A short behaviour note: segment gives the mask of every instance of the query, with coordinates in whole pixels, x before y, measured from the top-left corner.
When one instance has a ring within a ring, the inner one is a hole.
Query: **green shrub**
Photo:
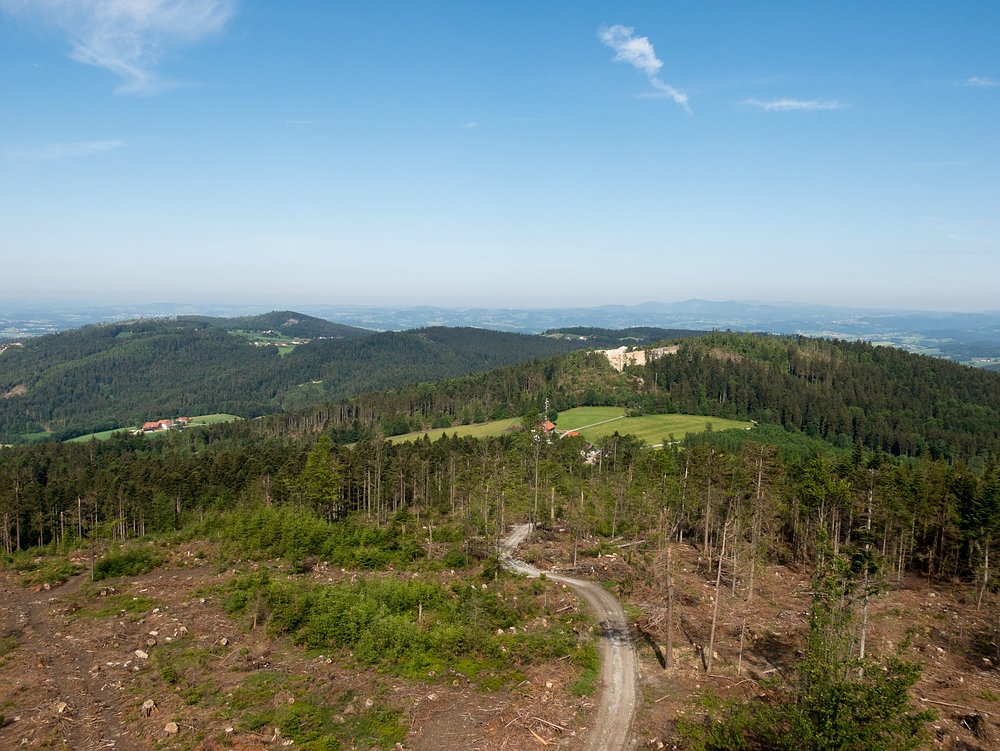
[[[388,577],[359,578],[356,582],[315,586],[301,581],[275,579],[261,570],[238,577],[229,586],[225,602],[228,612],[248,617],[261,612],[268,612],[267,627],[274,634],[286,634],[310,648],[350,648],[357,660],[403,675],[425,676],[430,669],[438,673],[448,666],[469,658],[494,663],[495,672],[509,671],[508,662],[526,662],[576,654],[574,635],[567,629],[498,636],[496,632],[513,626],[537,614],[533,604],[534,583],[516,581],[508,582],[520,599],[460,582],[447,587],[437,583],[410,579],[402,581]]]
[[[151,550],[145,548],[111,551],[94,566],[94,581],[125,576],[139,576],[153,570],[162,563],[162,559]]]

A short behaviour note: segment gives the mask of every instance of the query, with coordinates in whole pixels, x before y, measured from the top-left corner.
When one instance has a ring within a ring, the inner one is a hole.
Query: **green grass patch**
[[[23,577],[21,582],[26,586],[32,586],[40,584],[56,585],[65,582],[71,577],[76,575],[85,570],[85,566],[66,560],[48,562],[35,571]]]
[[[578,407],[559,413],[556,423],[558,431],[580,430],[580,428],[624,416],[624,409],[620,407]]]
[[[226,699],[220,697],[212,680],[213,663],[228,654],[228,649],[219,646],[212,649],[198,648],[189,636],[183,636],[170,642],[163,642],[150,651],[150,666],[159,673],[161,679],[171,687],[187,705],[213,706],[225,704]]]
[[[366,707],[348,691],[334,697],[327,696],[311,684],[313,679],[272,672],[262,672],[248,676],[234,695],[230,706],[245,713],[241,723],[247,731],[256,731],[266,727],[279,727],[282,736],[295,741],[297,747],[313,751],[332,751],[343,748],[393,747],[404,739],[407,731],[403,716],[376,699],[372,707]],[[274,699],[279,694],[289,695],[294,701]]]
[[[38,431],[40,432],[26,433],[22,434],[22,438],[29,442],[44,441],[51,437],[54,433],[51,431]]]
[[[80,615],[98,618],[107,618],[125,615],[133,622],[138,620],[158,605],[152,598],[141,596],[132,596],[125,594],[118,594],[100,598],[98,607],[83,609],[78,611]]]
[[[753,427],[753,423],[712,417],[672,414],[625,417],[622,407],[578,407],[560,413],[557,422],[558,432],[577,431],[589,441],[594,442],[617,431],[621,435],[632,434],[652,445],[659,444],[672,433],[679,439],[687,433],[697,433],[707,430],[707,424],[711,423],[713,431],[737,428],[746,429]],[[429,431],[425,430],[394,436],[388,439],[394,443],[409,442],[422,438],[425,434],[435,441],[444,434],[481,438],[501,435],[507,428],[520,423],[520,418],[510,419]]]
[[[575,696],[594,696],[599,676],[600,664],[600,659],[596,643],[592,641],[579,646],[577,661],[583,668],[582,674],[570,689]]]
[[[224,413],[213,414],[198,416],[190,418],[189,426],[200,425],[207,425],[231,422],[242,419],[235,415]]]
[[[107,440],[117,433],[124,432],[132,432],[140,429],[140,426],[133,426],[131,427],[123,427],[110,430],[102,431],[97,432],[75,437],[67,440],[66,442],[76,442],[81,443],[88,442],[93,439],[102,440]]]
[[[616,432],[622,435],[633,435],[652,445],[657,445],[672,434],[679,440],[687,433],[700,433],[710,429],[716,431],[735,429],[747,430],[753,427],[753,423],[712,417],[674,414],[664,414],[625,418],[591,428],[585,428],[579,431],[588,441],[595,443],[601,438]]]
[[[46,552],[55,550],[54,545],[47,548],[33,548],[16,552],[10,556],[0,556],[0,561],[5,568],[13,569],[21,574],[21,587],[33,587],[43,584],[55,585],[60,584],[84,570],[84,566],[74,563],[64,556],[51,554]]]
[[[477,424],[461,425],[449,428],[419,431],[393,436],[387,439],[393,443],[411,442],[427,435],[433,440],[437,440],[444,434],[465,437],[471,436],[477,438],[498,436],[512,426],[520,422],[520,417]]]
[[[6,658],[18,648],[19,644],[17,638],[13,636],[7,636],[0,639],[0,666],[3,666],[6,662]]]

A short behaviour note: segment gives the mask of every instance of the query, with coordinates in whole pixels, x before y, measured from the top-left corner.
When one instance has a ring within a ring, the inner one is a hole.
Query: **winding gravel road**
[[[636,706],[636,657],[630,634],[630,629],[621,605],[615,597],[598,585],[590,582],[544,571],[549,579],[566,584],[584,599],[598,620],[601,635],[600,646],[601,663],[600,680],[600,701],[596,717],[582,747],[584,751],[623,751],[630,746],[630,729]],[[530,523],[514,526],[512,533],[503,543],[502,561],[506,568],[537,578],[543,571],[512,557],[514,550],[531,532]]]

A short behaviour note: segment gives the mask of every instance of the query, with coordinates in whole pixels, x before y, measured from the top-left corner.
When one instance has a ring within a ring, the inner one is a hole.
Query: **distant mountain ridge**
[[[216,328],[230,330],[234,329],[261,332],[273,331],[289,337],[312,338],[320,337],[331,338],[346,338],[367,336],[375,332],[370,330],[336,323],[325,319],[286,310],[266,313],[257,315],[228,318],[198,315],[182,315],[177,317],[177,321],[200,323]]]
[[[635,305],[572,306],[538,309],[411,306],[307,305],[297,306],[304,321],[326,320],[326,332],[311,335],[351,337],[350,328],[370,331],[405,330],[436,326],[485,328],[518,333],[536,333],[572,327],[594,327],[614,330],[635,327],[652,327],[668,329],[752,331],[871,341],[980,366],[1000,363],[1000,310],[966,313],[747,301],[712,301],[693,299],[673,303],[647,302]],[[265,320],[243,306],[159,304],[72,307],[63,302],[44,309],[35,304],[24,309],[0,308],[0,340],[17,340],[97,322],[154,317],[190,317],[207,322],[238,318],[248,330],[275,330],[275,324],[289,336],[312,338],[301,332],[313,329],[285,327],[288,320]],[[286,310],[264,316],[291,314]]]
[[[61,438],[141,424],[148,420],[223,412],[250,417],[417,383],[459,377],[595,345],[589,340],[528,335],[477,328],[430,327],[401,332],[373,332],[328,321],[292,311],[279,311],[234,319],[184,315],[177,319],[153,319],[89,326],[25,340],[22,346],[0,351],[0,444],[22,440],[25,435]],[[273,331],[302,341],[283,357],[276,348],[229,331]],[[602,340],[618,346],[620,339],[635,340],[628,332],[602,332]]]

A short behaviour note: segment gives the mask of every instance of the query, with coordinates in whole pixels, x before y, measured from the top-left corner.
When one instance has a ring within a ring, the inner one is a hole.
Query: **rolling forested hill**
[[[609,349],[624,346],[634,347],[651,345],[663,340],[672,340],[702,336],[712,332],[707,330],[673,329],[639,326],[622,329],[613,329],[580,326],[551,329],[545,332],[546,336],[557,338],[575,338],[586,339],[591,347]]]
[[[239,330],[261,332],[272,331],[288,337],[311,338],[321,337],[328,338],[346,338],[367,336],[374,332],[369,330],[341,324],[291,311],[274,311],[264,314],[230,318],[190,315],[178,316],[178,321],[186,323],[204,324],[208,326],[225,330]]]
[[[903,456],[1000,457],[1000,374],[891,348],[858,342],[726,333],[680,340],[678,352],[617,373],[602,354],[579,352],[448,381],[371,394],[272,418],[281,430],[341,430],[349,441],[373,429],[392,434],[514,416],[549,405],[559,410],[580,406],[621,405],[636,414],[674,412],[747,420],[776,425],[847,448],[858,443],[870,449]]]
[[[452,378],[568,351],[581,346],[580,342],[475,329],[434,328],[402,332],[374,333],[283,312],[249,319],[218,320],[152,320],[93,326],[29,340],[0,354],[0,443],[19,441],[23,435],[48,431],[58,438],[137,424],[150,419],[223,412],[249,417],[423,381]],[[252,346],[244,336],[233,336],[228,330],[272,330],[296,330],[303,339],[307,332],[328,338],[313,338],[282,357],[276,346]],[[343,338],[330,338],[343,329]]]

